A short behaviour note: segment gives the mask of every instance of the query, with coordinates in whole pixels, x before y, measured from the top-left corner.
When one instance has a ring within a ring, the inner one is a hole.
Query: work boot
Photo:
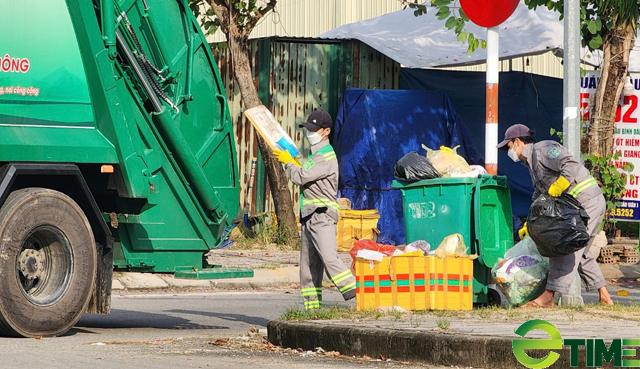
[[[354,289],[349,291],[348,291],[343,294],[343,297],[345,301],[348,301],[355,298],[356,296],[356,290]]]

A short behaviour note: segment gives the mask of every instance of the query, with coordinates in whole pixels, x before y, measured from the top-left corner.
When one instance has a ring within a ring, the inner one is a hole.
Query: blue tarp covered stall
[[[501,72],[499,76],[499,108],[498,112],[499,128],[499,141],[503,137],[506,129],[512,124],[521,123],[527,125],[536,132],[536,141],[559,138],[550,136],[550,128],[562,132],[562,80],[523,72]],[[408,90],[435,90],[445,92],[450,99],[456,111],[463,119],[479,150],[484,154],[485,136],[485,88],[486,74],[482,72],[469,72],[415,69],[401,69],[400,88]],[[521,218],[526,217],[533,192],[533,185],[527,168],[520,163],[515,163],[503,152],[498,153],[498,175],[507,175],[512,197],[512,203],[514,214]]]
[[[350,89],[344,93],[336,120],[333,143],[340,165],[339,196],[349,198],[354,209],[378,209],[381,215],[378,226],[382,239],[389,239],[399,244],[405,241],[402,199],[401,191],[390,188],[394,177],[394,168],[397,161],[411,151],[418,151],[422,156],[426,154],[421,145],[436,149],[442,145],[450,147],[460,146],[458,152],[471,164],[484,165],[482,154],[475,144],[480,140],[473,137],[466,128],[460,116],[456,112],[446,93],[437,91],[370,90]]]

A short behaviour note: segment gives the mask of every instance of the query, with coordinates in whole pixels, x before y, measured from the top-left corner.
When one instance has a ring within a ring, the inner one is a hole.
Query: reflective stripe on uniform
[[[302,295],[303,296],[321,296],[322,294],[322,288],[320,287],[314,287],[312,288],[305,288],[301,289]]]
[[[338,284],[343,281],[353,276],[350,270],[346,270],[332,278],[333,283],[337,285]]]
[[[342,294],[343,294],[347,292],[355,289],[356,287],[356,282],[353,282],[339,289]]]
[[[325,207],[329,207],[333,208],[338,211],[340,210],[340,207],[338,203],[329,199],[304,199],[303,202],[303,207],[307,205],[320,205]]]
[[[569,190],[569,195],[576,197],[584,190],[593,185],[597,185],[597,184],[596,180],[592,177],[587,178],[589,179],[584,180],[579,183],[570,191]]]
[[[333,159],[337,159],[336,153],[332,151],[324,154],[323,155],[326,161],[332,160]]]
[[[321,302],[318,300],[313,300],[309,301],[304,301],[304,305],[305,309],[316,309],[321,307]]]

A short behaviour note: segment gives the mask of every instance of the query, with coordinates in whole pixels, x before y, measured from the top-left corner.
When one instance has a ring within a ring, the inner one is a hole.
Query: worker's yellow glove
[[[558,197],[561,196],[565,189],[566,190],[570,185],[570,184],[568,180],[562,176],[560,176],[550,187],[548,191],[548,194],[554,197]]]
[[[300,167],[300,164],[294,159],[293,159],[288,151],[274,150],[273,151],[274,155],[277,159],[277,160],[283,164],[293,163],[295,165],[299,167]]]
[[[524,237],[529,236],[527,228],[527,223],[525,222],[523,226],[518,232],[518,234],[521,241]]]

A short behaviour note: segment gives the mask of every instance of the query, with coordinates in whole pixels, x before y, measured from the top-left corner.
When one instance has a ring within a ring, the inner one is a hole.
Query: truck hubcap
[[[32,230],[23,242],[18,258],[17,268],[19,281],[22,291],[26,298],[34,304],[40,306],[51,305],[60,299],[68,289],[73,271],[73,258],[69,242],[63,232],[55,226],[39,226]]]

